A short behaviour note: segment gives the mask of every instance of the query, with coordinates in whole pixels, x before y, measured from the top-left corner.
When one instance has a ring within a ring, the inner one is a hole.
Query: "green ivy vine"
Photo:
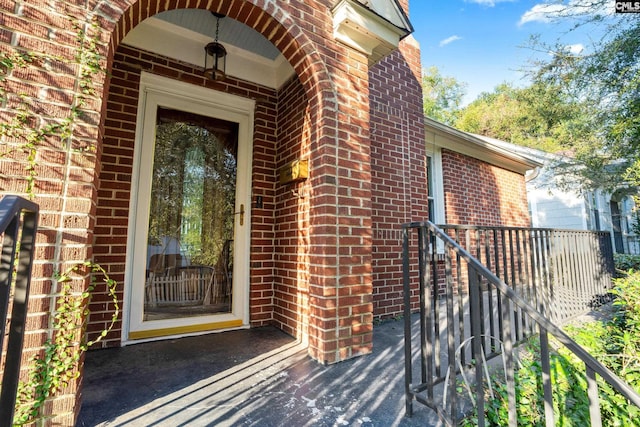
[[[22,425],[33,422],[44,415],[41,412],[47,399],[69,385],[71,381],[79,377],[78,367],[82,353],[105,337],[112,329],[118,319],[120,309],[116,290],[117,282],[109,277],[103,267],[90,261],[86,261],[71,267],[62,273],[56,275],[54,279],[61,288],[56,300],[56,313],[53,320],[53,337],[45,342],[42,354],[33,358],[30,365],[28,380],[19,384],[14,417],[14,425]],[[84,321],[89,313],[88,305],[96,285],[96,275],[102,276],[113,305],[114,309],[109,325],[93,340],[88,341],[84,339],[85,326]],[[87,271],[93,275],[90,286],[82,292],[74,294],[73,285],[73,276]]]
[[[23,425],[44,419],[44,406],[47,399],[57,394],[79,377],[79,366],[82,353],[109,333],[118,319],[120,309],[116,292],[116,282],[110,278],[104,268],[91,261],[84,261],[73,266],[53,278],[58,287],[51,329],[51,337],[44,343],[42,351],[30,361],[28,378],[19,384],[13,425]],[[13,146],[5,144],[8,149],[0,153],[0,157],[12,156],[25,159],[26,193],[31,200],[36,194],[38,151],[48,140],[59,140],[61,149],[71,147],[74,125],[83,118],[88,97],[95,96],[94,79],[96,74],[105,72],[101,65],[102,57],[99,50],[99,26],[95,19],[91,21],[86,30],[83,23],[71,18],[72,28],[76,31],[78,46],[74,60],[78,67],[77,86],[67,116],[60,120],[38,118],[33,113],[32,99],[26,94],[17,92],[17,104],[13,109],[11,118],[0,124],[0,139],[12,142]],[[16,50],[0,53],[0,105],[10,109],[7,85],[8,80],[13,70],[37,65],[46,68],[47,64],[65,59],[46,53],[37,53]],[[108,293],[114,305],[114,311],[109,325],[92,341],[85,340],[86,319],[89,312],[88,306],[96,284],[96,276],[102,276]],[[75,292],[72,278],[80,273],[91,274],[91,283],[84,292]],[[80,151],[94,151],[95,146],[89,146]]]
[[[61,120],[48,122],[40,120],[32,115],[32,106],[30,98],[24,93],[17,94],[20,100],[15,109],[15,115],[7,122],[0,123],[0,138],[13,140],[18,142],[17,147],[0,153],[0,157],[5,157],[19,150],[26,153],[25,177],[27,182],[25,192],[32,200],[35,195],[35,187],[37,175],[37,150],[50,137],[58,138],[63,146],[71,143],[74,124],[83,117],[83,110],[87,103],[87,97],[96,95],[93,80],[96,74],[106,72],[101,66],[101,56],[98,46],[98,23],[94,18],[89,27],[89,32],[85,31],[82,24],[75,20],[71,20],[72,26],[76,33],[76,37],[79,44],[75,57],[75,62],[79,67],[78,76],[78,87],[67,116]],[[37,64],[42,65],[56,61],[64,61],[63,58],[45,53],[39,53],[20,51],[0,52],[0,101],[5,107],[8,101],[6,87],[7,78],[15,68],[25,68]],[[94,151],[95,147],[89,147],[88,150]]]

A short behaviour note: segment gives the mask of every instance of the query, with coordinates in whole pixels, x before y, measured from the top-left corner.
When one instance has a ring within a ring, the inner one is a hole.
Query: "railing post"
[[[449,372],[451,373],[449,377],[447,402],[450,402],[450,414],[451,420],[457,420],[457,402],[456,381],[455,348],[454,315],[454,309],[453,305],[454,299],[453,290],[452,269],[451,252],[445,249],[445,267],[446,289],[446,309],[447,343],[447,359]]]
[[[411,389],[411,382],[413,377],[412,368],[411,324],[410,273],[409,250],[409,236],[410,228],[403,226],[403,277],[404,321],[404,339],[405,361],[405,399],[406,415],[410,418],[413,414],[413,393]]]
[[[540,332],[540,352],[542,375],[544,401],[545,417],[546,427],[555,427],[553,397],[550,370],[551,372],[548,333],[541,325],[539,326]]]
[[[515,393],[515,372],[513,356],[513,346],[511,326],[511,302],[508,298],[503,303],[501,316],[504,327],[502,336],[503,342],[503,356],[505,360],[505,375],[507,388],[508,402],[508,418],[510,426],[517,426],[516,398]]]
[[[585,251],[593,246],[586,241],[594,236],[568,230],[532,229],[527,231],[517,227],[490,227],[444,226],[446,232],[429,222],[404,224],[403,259],[405,295],[405,359],[407,403],[407,415],[411,414],[413,400],[432,408],[446,425],[454,425],[458,417],[459,399],[456,390],[456,362],[464,371],[464,347],[455,345],[471,342],[471,355],[475,365],[475,399],[470,384],[467,390],[478,411],[478,425],[485,425],[484,372],[486,347],[494,345],[493,336],[500,337],[508,397],[508,425],[517,425],[514,347],[522,339],[539,330],[545,413],[545,425],[551,427],[554,423],[549,334],[586,364],[592,426],[601,426],[596,378],[597,374],[632,403],[640,408],[640,395],[590,355],[549,319],[550,315],[560,321],[573,307],[561,305],[578,301],[577,291],[589,291],[592,295],[608,290],[603,284],[593,290],[586,277],[586,268],[596,254]],[[413,383],[411,360],[411,287],[409,234],[413,228],[417,231],[420,284],[422,384]],[[438,276],[444,267],[445,290],[442,321],[438,312],[437,291]],[[441,403],[433,399],[433,386],[445,382],[446,395]],[[495,316],[500,332],[494,332],[494,320],[484,316],[493,314],[491,288],[495,288],[497,304]],[[606,241],[600,240],[602,260],[610,261]],[[482,239],[471,240],[471,230],[480,230],[479,235],[484,237],[485,251],[481,249]],[[465,283],[469,285],[467,302],[456,304],[460,299]],[[494,262],[491,262],[488,231],[492,229]],[[439,361],[448,360],[447,376],[441,375]],[[440,242],[444,250],[444,258],[435,257]],[[446,340],[447,350],[440,352],[440,343]],[[464,263],[468,276],[462,278],[461,267]],[[491,338],[482,329],[490,324]],[[599,277],[607,277],[604,263]],[[581,279],[583,283],[569,283],[567,279]],[[440,323],[446,329],[442,338],[439,332]],[[486,267],[492,264],[496,267],[495,274]],[[483,254],[487,265],[481,264]],[[488,293],[482,290],[486,283]],[[456,285],[459,295],[455,296]],[[488,314],[484,304],[489,306]]]
[[[478,422],[478,426],[481,427],[485,426],[484,410],[483,363],[484,358],[482,346],[482,325],[484,321],[481,308],[482,302],[480,295],[480,279],[478,273],[469,266],[467,272],[469,283],[469,293],[470,291],[469,305],[471,320],[472,345],[473,351],[472,357],[475,362],[476,398],[476,403]]]
[[[28,301],[38,219],[38,206],[30,201],[14,196],[7,196],[0,203],[0,233],[5,233],[0,263],[0,284],[3,288],[2,296],[3,313],[2,324],[6,322],[7,309],[16,252],[16,248],[19,247],[17,263],[15,270],[14,293],[8,334],[8,338],[0,396],[0,427],[12,426],[16,400],[16,396],[19,379],[26,322]],[[4,335],[3,329],[0,338],[0,349]],[[22,219],[22,227],[19,226]]]
[[[427,261],[428,257],[428,247],[429,241],[426,227],[422,227],[418,229],[418,242],[419,274],[419,287],[420,333],[420,348],[421,370],[421,383],[427,383],[427,357],[428,349],[427,347],[431,345],[429,337],[430,333],[430,328],[427,324],[428,317],[427,302],[430,298],[426,295],[428,292],[428,283],[426,283],[426,277],[428,269]]]
[[[426,347],[424,355],[423,370],[426,364],[426,374],[424,377],[424,382],[428,382],[427,397],[432,400],[434,396],[434,388],[431,383],[433,376],[434,367],[432,362],[433,358],[434,346],[433,347],[434,335],[433,328],[434,324],[433,311],[434,306],[437,302],[437,286],[436,277],[432,272],[437,254],[436,242],[428,228],[424,227],[423,243],[427,246],[423,246],[424,255],[421,259],[424,261],[423,276],[420,277],[424,282],[422,294],[425,318],[421,320],[421,325],[424,327],[426,339]]]
[[[586,374],[588,386],[589,407],[590,415],[591,427],[601,427],[602,423],[600,410],[598,389],[595,371],[587,365],[585,363],[586,369]]]
[[[488,335],[490,336],[488,341],[490,350],[486,353],[497,354],[496,327],[494,295],[494,288],[488,285],[486,290],[488,302],[489,331]],[[492,265],[491,236],[492,235],[491,230],[486,230],[484,234],[485,238],[485,251],[486,265],[489,270],[493,269]]]
[[[2,241],[2,251],[0,257],[0,318],[2,321],[0,324],[0,348],[2,350],[5,336],[5,329],[7,322],[9,304],[11,293],[11,284],[13,268],[15,261],[19,228],[18,226],[19,218],[14,216],[13,220],[9,223],[4,231],[4,237]]]

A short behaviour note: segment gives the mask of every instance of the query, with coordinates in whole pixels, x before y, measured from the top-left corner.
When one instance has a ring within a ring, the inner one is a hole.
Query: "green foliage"
[[[614,261],[616,270],[622,272],[626,272],[632,270],[640,271],[640,255],[624,254],[615,253],[614,256]]]
[[[53,322],[53,337],[45,342],[42,354],[34,357],[31,361],[28,380],[19,384],[13,425],[23,425],[31,423],[42,417],[42,410],[47,399],[66,387],[79,376],[78,366],[82,353],[95,343],[103,339],[113,327],[119,316],[119,307],[116,289],[117,284],[100,265],[88,261],[75,265],[56,277],[56,282],[61,288],[57,300],[57,306]],[[88,305],[95,287],[95,274],[102,275],[108,293],[114,305],[114,309],[110,323],[94,341],[84,341],[84,321],[88,314]],[[92,273],[92,282],[85,291],[75,294],[73,290],[73,276],[81,271]]]
[[[600,189],[611,191],[626,187],[632,190],[640,186],[640,60],[640,20],[628,14],[611,14],[612,2],[605,0],[594,0],[577,4],[563,0],[549,0],[545,5],[547,20],[564,25],[569,24],[572,28],[562,35],[569,38],[577,30],[593,32],[592,44],[579,53],[574,53],[560,38],[553,47],[541,42],[541,36],[531,37],[531,48],[540,53],[538,61],[533,63],[530,72],[531,84],[520,89],[507,84],[498,85],[493,92],[482,94],[465,108],[460,109],[459,82],[448,82],[433,68],[423,77],[425,114],[462,130],[553,153],[561,153],[568,156],[552,165],[559,186],[581,191]]]
[[[553,4],[558,7],[555,19],[564,21],[573,20],[576,28],[603,34],[580,54],[571,53],[560,39],[555,46],[544,45],[534,38],[534,48],[553,55],[545,55],[547,59],[536,64],[533,79],[557,86],[565,95],[579,102],[589,103],[592,112],[591,129],[585,129],[584,135],[570,147],[576,161],[570,169],[584,188],[597,188],[614,189],[621,186],[638,184],[637,178],[640,167],[640,68],[640,20],[626,14],[604,14],[600,12],[613,6],[606,0],[595,0],[585,3],[583,9],[574,8],[559,0],[553,0]]]
[[[625,277],[616,279],[614,293],[616,297],[614,316],[609,320],[592,322],[566,328],[567,333],[580,345],[638,392],[640,392],[640,271],[630,271]],[[556,349],[550,356],[551,374],[556,425],[563,426],[577,426],[590,425],[589,404],[584,364],[570,351],[558,343],[552,343]],[[519,426],[545,426],[541,366],[537,356],[539,352],[537,339],[532,339],[526,345],[526,350],[520,352],[521,364],[515,375],[516,384],[515,391]],[[598,376],[598,386],[603,426],[619,427],[640,425],[640,409],[630,404],[607,383]],[[508,392],[503,378],[497,375],[492,380],[495,386],[496,399],[487,399],[485,416],[489,425],[508,425]],[[461,422],[464,427],[476,425],[477,413]]]
[[[466,84],[459,82],[453,77],[443,76],[436,66],[431,66],[423,72],[422,80],[423,96],[423,105],[424,115],[446,124],[453,125],[459,112],[466,89]]]
[[[517,88],[505,83],[498,86],[490,93],[484,93],[460,112],[455,126],[461,130],[490,137],[520,145],[538,149],[549,152],[557,152],[572,146],[577,136],[584,134],[581,130],[585,129],[588,115],[584,105],[570,100],[554,85],[537,82],[525,88]]]
[[[584,374],[577,369],[569,358],[559,353],[552,353],[550,357],[551,375],[556,425],[569,427],[589,425],[589,405]],[[533,339],[524,344],[525,348],[521,352],[520,367],[515,373],[515,391],[518,426],[545,426],[544,403],[542,384],[542,369],[538,359],[539,347],[538,341]],[[485,414],[487,425],[496,426],[508,425],[509,421],[508,412],[508,390],[504,378],[497,373],[492,379],[494,386],[495,399],[485,395]],[[477,413],[462,421],[460,425],[466,427],[477,425]]]

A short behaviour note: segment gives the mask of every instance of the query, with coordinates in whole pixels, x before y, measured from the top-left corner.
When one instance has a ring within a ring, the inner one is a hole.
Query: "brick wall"
[[[253,326],[262,326],[270,323],[273,319],[274,277],[274,265],[275,185],[275,160],[277,156],[277,135],[275,131],[277,127],[273,119],[277,114],[277,94],[273,93],[269,97],[265,98],[267,102],[257,102],[254,120],[253,159],[252,184],[252,199],[250,273],[250,321]],[[263,204],[261,208],[256,205],[257,196],[263,196]]]
[[[318,359],[325,363],[331,363],[371,352],[373,323],[372,310],[372,236],[372,204],[370,132],[370,100],[368,88],[367,58],[361,53],[349,50],[339,49],[330,63],[337,83],[339,104],[337,133],[334,138],[335,145],[325,144],[311,148],[320,174],[313,176],[312,186],[314,195],[312,199],[310,244],[312,255],[310,266],[311,277],[310,292],[310,316],[317,317],[310,326],[310,347],[320,349],[323,356]],[[316,185],[329,191],[324,195],[316,193]]]
[[[283,184],[275,183],[274,215],[276,219],[273,244],[274,250],[274,306],[273,317],[277,326],[291,335],[300,338],[306,337],[308,323],[309,291],[309,208],[310,188],[308,180],[303,182]],[[298,79],[294,77],[279,91],[278,98],[276,159],[276,171],[290,162],[297,160],[309,160],[310,126],[308,104],[305,93]]]
[[[48,133],[46,129],[48,125],[61,123],[72,116],[72,107],[80,95],[85,98],[81,117],[76,119],[71,137],[55,134],[43,138],[35,143],[35,183],[32,196],[34,201],[40,205],[40,215],[31,285],[22,367],[23,379],[26,379],[31,360],[36,353],[43,357],[43,342],[50,337],[51,312],[60,287],[53,278],[56,272],[62,272],[74,265],[92,257],[93,226],[95,222],[96,170],[99,166],[101,130],[99,126],[103,73],[89,75],[98,94],[85,93],[81,95],[76,90],[83,76],[75,58],[78,51],[78,28],[86,28],[81,12],[77,29],[72,26],[68,16],[83,10],[72,3],[36,1],[24,2],[0,1],[0,51],[3,59],[2,76],[2,102],[0,106],[0,123],[9,124],[24,112],[27,118],[20,127],[21,135],[5,135],[0,142],[0,193],[27,196],[28,151],[25,146],[27,132],[32,137],[40,132]],[[59,425],[73,425],[78,397],[74,394],[78,381],[74,381],[46,404],[47,411],[57,414],[48,422]],[[77,296],[89,283],[89,274],[81,269],[71,284]],[[24,52],[32,54],[31,60],[22,65],[17,63],[13,69],[5,67],[5,59]],[[97,43],[97,50],[105,53],[106,49],[101,38]]]
[[[401,48],[374,66],[370,72],[370,90],[372,102],[371,125],[372,166],[373,246],[374,316],[384,318],[402,314],[403,302],[401,224],[416,220],[424,220],[428,215],[426,169],[426,150],[424,140],[424,125],[422,109],[420,54],[418,45],[409,37],[401,43]],[[414,294],[412,301],[417,302]]]
[[[308,132],[311,173],[309,182],[314,194],[308,199],[309,223],[309,250],[308,259],[310,271],[323,274],[309,274],[309,305],[313,313],[314,324],[309,327],[310,355],[329,363],[371,350],[370,319],[360,313],[370,307],[371,270],[361,270],[360,265],[370,266],[371,228],[368,147],[368,112],[367,73],[366,57],[339,44],[333,44],[330,2],[262,3],[258,6],[243,0],[221,0],[212,5],[213,10],[245,23],[266,35],[294,67],[307,99]],[[126,33],[145,17],[175,5],[153,0],[144,9],[135,1],[123,15],[117,7],[100,6],[102,15],[116,19],[111,40],[111,49],[115,49]],[[325,248],[336,246],[341,232],[349,234],[349,240],[345,240],[343,254],[332,253]],[[269,296],[266,279],[260,279],[263,289],[252,295],[267,304]],[[280,312],[282,324],[289,324],[294,315],[291,308]],[[339,313],[336,306],[341,297],[341,303],[356,307]],[[198,6],[201,2],[182,0],[176,7]],[[254,314],[260,323],[268,318],[266,309]],[[264,254],[253,265],[264,265]],[[277,302],[280,308],[286,306],[284,297]],[[293,289],[291,282],[287,284],[286,293]],[[262,268],[265,275],[270,268],[267,258],[267,268]],[[111,28],[109,22],[104,22],[103,28]],[[348,190],[355,185],[357,192]],[[297,254],[300,260],[307,255]],[[337,291],[344,281],[344,289]],[[348,348],[341,353],[340,347]],[[284,208],[289,201],[283,201]],[[302,284],[305,278],[298,278]]]
[[[445,197],[445,206],[446,222],[452,224],[498,226],[517,226],[530,227],[530,222],[524,177],[518,173],[509,171],[479,160],[449,150],[443,149],[442,154],[443,182]]]

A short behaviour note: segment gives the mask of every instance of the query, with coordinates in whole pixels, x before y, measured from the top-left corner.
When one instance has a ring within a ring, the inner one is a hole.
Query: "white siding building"
[[[610,231],[614,250],[618,253],[627,253],[640,254],[640,241],[633,229],[638,220],[632,195],[628,189],[616,191],[612,193],[599,190],[582,193],[575,189],[561,188],[558,184],[558,179],[550,165],[561,158],[560,156],[482,136],[477,136],[492,143],[509,149],[521,155],[529,157],[544,165],[526,175],[527,195],[533,227],[567,229]]]

